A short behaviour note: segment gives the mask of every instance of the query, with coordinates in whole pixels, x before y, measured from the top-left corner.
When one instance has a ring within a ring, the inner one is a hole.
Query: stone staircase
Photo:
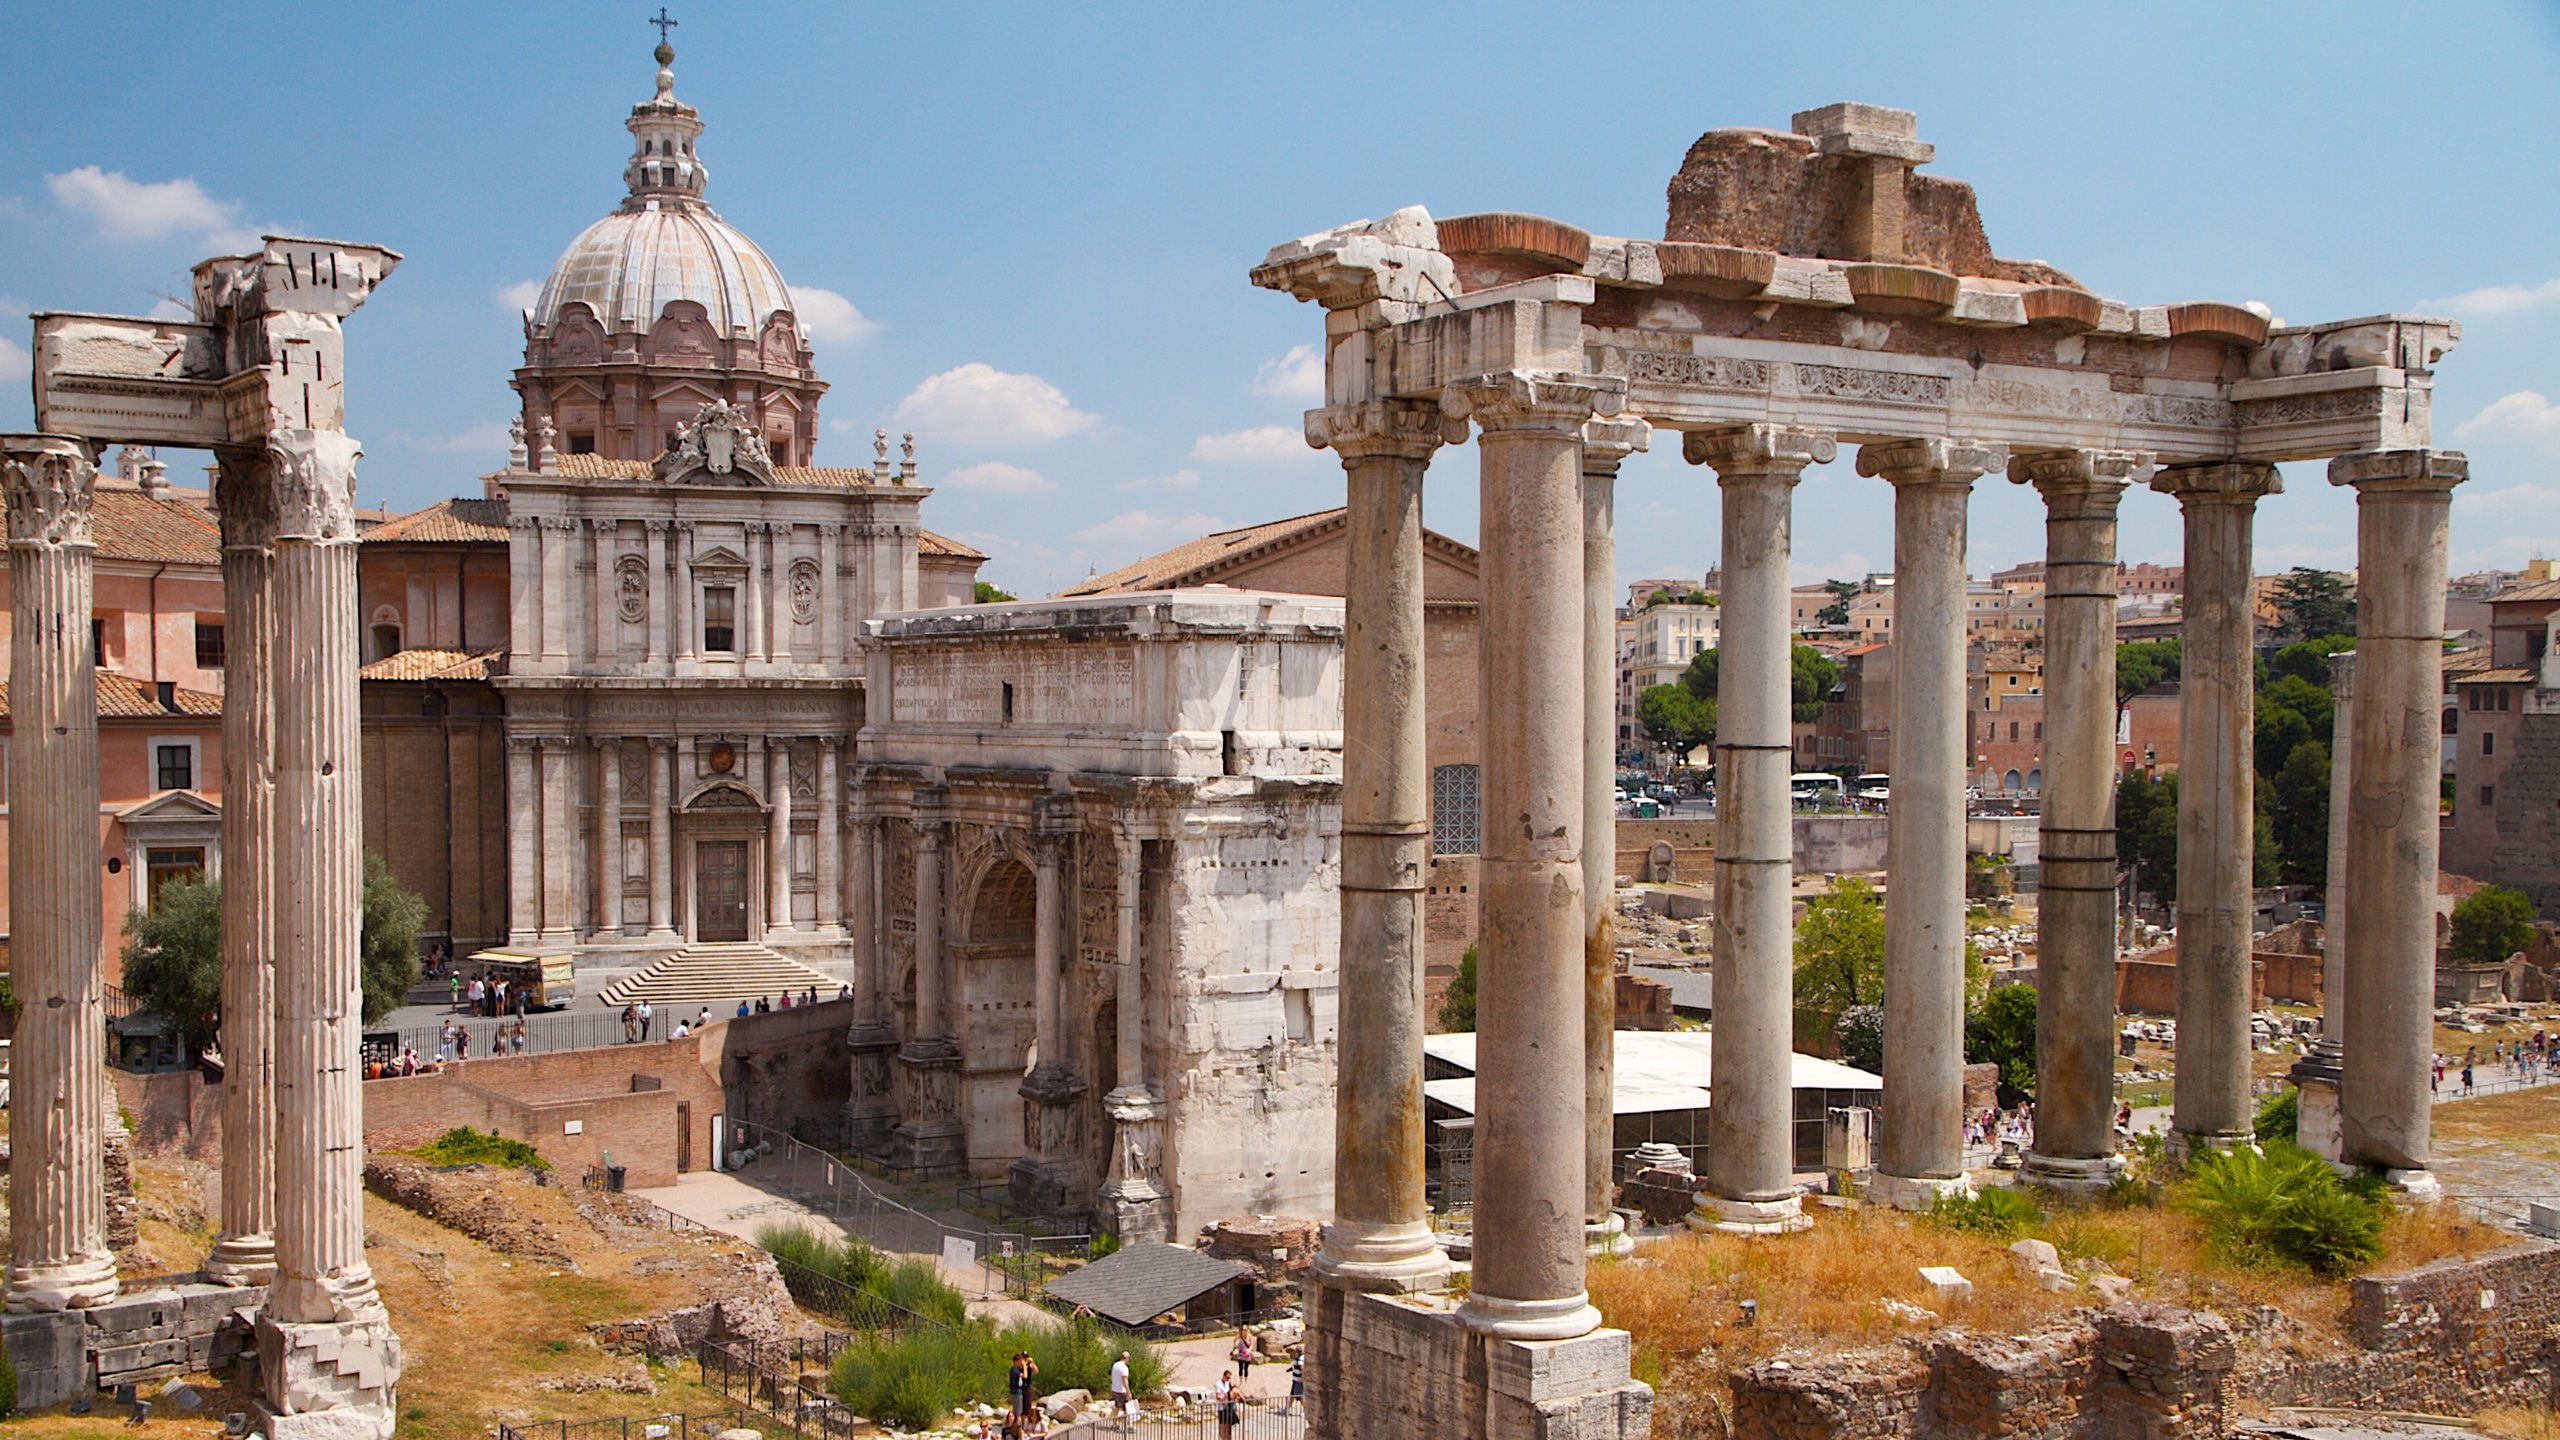
[[[639,971],[608,983],[598,994],[604,1005],[615,1007],[645,1001],[658,1009],[674,1004],[710,1004],[719,1015],[741,1001],[770,996],[778,1001],[785,990],[799,996],[814,986],[822,999],[834,999],[841,982],[757,943],[691,944]]]

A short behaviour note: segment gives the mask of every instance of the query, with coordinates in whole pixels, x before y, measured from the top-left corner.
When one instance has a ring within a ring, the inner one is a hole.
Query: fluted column
[[[510,574],[509,614],[511,659],[537,659],[542,649],[539,626],[541,532],[538,520],[528,514],[510,518],[509,566]]]
[[[2320,993],[2321,1016],[2318,1041],[2287,1072],[2298,1088],[2296,1141],[2332,1163],[2342,1158],[2339,1092],[2347,1027],[2347,945],[2352,907],[2349,885],[2353,794],[2353,706],[2355,655],[2350,651],[2328,657],[2328,684],[2333,704],[2329,814],[2324,876],[2323,965]]]
[[[1837,441],[1827,432],[1757,425],[1684,436],[1684,458],[1716,469],[1721,496],[1721,589],[1716,741],[1717,817],[1714,858],[1715,1043],[1710,1054],[1709,1144],[1703,1186],[1689,1222],[1693,1227],[1743,1233],[1783,1233],[1807,1227],[1794,1174],[1792,871],[1792,653],[1790,599],[1792,495],[1805,467],[1834,459]]]
[[[1585,1162],[1584,1217],[1587,1243],[1594,1254],[1626,1254],[1633,1246],[1614,1207],[1614,1039],[1616,1000],[1613,918],[1615,866],[1615,701],[1616,555],[1614,539],[1614,487],[1625,455],[1648,448],[1651,428],[1639,418],[1617,417],[1587,421],[1582,434],[1582,793],[1584,898]]]
[[[670,569],[665,579],[668,588],[667,605],[673,639],[673,655],[679,663],[689,665],[697,656],[699,635],[693,612],[695,607],[692,564],[693,528],[691,521],[670,521],[669,525]]]
[[[223,1137],[220,1232],[204,1266],[208,1277],[225,1284],[265,1284],[274,1277],[276,1189],[274,847],[274,698],[270,672],[276,643],[272,603],[274,518],[272,483],[260,472],[268,461],[260,452],[221,452],[216,497],[222,533],[226,645],[222,729],[221,1046],[224,1063],[221,1115]]]
[[[2024,1161],[2024,1178],[2059,1189],[2096,1191],[2109,1185],[2115,1169],[2113,1068],[2116,874],[2115,627],[2118,506],[2125,489],[2147,469],[2147,457],[2132,452],[2076,450],[2021,457],[2010,464],[2009,477],[2039,490],[2047,508],[2044,649],[2045,739],[2038,894],[2037,1071],[2035,1142]]]
[[[944,795],[938,790],[919,793],[916,802],[916,866],[914,942],[915,1019],[913,1031],[897,1056],[907,1089],[903,1120],[895,1134],[897,1157],[910,1168],[925,1171],[949,1169],[965,1160],[965,1129],[957,1114],[960,1055],[947,1018],[946,992],[948,981],[942,931],[945,885],[943,848],[948,821],[943,811]]]
[[[2002,449],[1959,440],[1925,439],[1862,446],[1856,463],[1860,474],[1887,478],[1895,489],[1894,792],[1888,815],[1888,885],[1885,977],[1884,1134],[1872,1195],[1897,1207],[1925,1209],[1939,1195],[1967,1191],[1962,1148],[1962,1037],[1964,1017],[1966,692],[1965,643],[1967,504],[1974,479],[2007,463]]]
[[[791,642],[797,614],[792,581],[793,562],[791,553],[794,528],[787,524],[770,527],[767,532],[769,635],[767,648],[771,660],[779,667],[788,667],[792,658]]]
[[[842,857],[841,786],[838,736],[824,735],[817,739],[818,818],[815,840],[817,871],[814,923],[821,932],[832,934],[842,932]]]
[[[100,1305],[118,1294],[115,1263],[105,1241],[104,1118],[107,1103],[98,849],[99,763],[95,675],[91,644],[94,464],[83,441],[63,435],[0,436],[0,500],[5,500],[11,593],[9,837],[13,983],[20,1010],[14,1040],[9,1250],[5,1305],[11,1313],[58,1311]]]
[[[2254,511],[2259,499],[2282,488],[2273,465],[2238,462],[2164,469],[2150,483],[2179,500],[2184,520],[2184,618],[2182,627],[2177,906],[2179,960],[2176,969],[2177,1051],[2173,1082],[2172,1147],[2182,1152],[2252,1143],[2254,1115],[2250,1084],[2251,934],[2254,851],[2254,608],[2252,550]]]
[[[1120,1240],[1170,1240],[1169,1200],[1162,1186],[1162,1127],[1167,1105],[1145,1071],[1144,945],[1141,924],[1144,847],[1133,816],[1122,815],[1114,833],[1117,868],[1116,920],[1115,1086],[1104,1098],[1105,1111],[1114,1125],[1108,1175],[1096,1193],[1096,1208],[1102,1223]]]
[[[2357,637],[2347,889],[2359,898],[2350,913],[2347,961],[2347,1038],[2340,1089],[2342,1160],[2380,1168],[2411,1199],[2435,1199],[2442,1189],[2430,1172],[2435,900],[2439,851],[2440,702],[2447,537],[2452,488],[2468,477],[2467,459],[2457,451],[2397,450],[2351,454],[2330,463],[2330,482],[2356,489],[2358,505]]]
[[[537,518],[537,535],[540,543],[539,558],[541,656],[547,665],[565,665],[571,578],[569,538],[576,523],[563,517]]]
[[[843,637],[844,618],[841,612],[841,581],[839,573],[843,526],[827,523],[817,529],[817,561],[820,584],[818,638],[820,664],[829,667],[841,666],[845,660]]]
[[[622,847],[621,760],[623,741],[619,736],[596,739],[598,762],[598,819],[596,831],[595,927],[600,938],[615,938],[621,933],[624,869]]]
[[[1593,377],[1500,371],[1460,382],[1444,392],[1444,407],[1480,426],[1483,603],[1481,626],[1485,815],[1481,864],[1475,1188],[1475,1263],[1470,1293],[1456,1318],[1469,1328],[1513,1339],[1566,1339],[1586,1334],[1600,1323],[1585,1290],[1584,1196],[1586,1143],[1583,938],[1583,572],[1581,428],[1597,408],[1615,412],[1624,388]]]
[[[618,661],[618,599],[615,591],[614,558],[619,522],[593,517],[583,522],[592,574],[587,592],[587,622],[583,632],[588,636],[589,661],[609,664]]]
[[[660,738],[648,741],[650,788],[648,844],[649,883],[648,910],[648,932],[653,939],[673,939],[672,809],[671,774],[674,757],[674,745]]]
[[[767,883],[766,932],[790,932],[796,928],[792,913],[792,741],[779,737],[771,741],[767,750],[768,786],[770,797],[766,876]]]
[[[749,523],[744,530],[747,569],[745,593],[741,598],[740,623],[743,629],[742,659],[761,662],[767,658],[770,641],[768,603],[771,590],[771,537],[769,528],[760,523]]]
[[[669,581],[667,546],[669,522],[658,519],[646,520],[647,544],[647,592],[645,596],[644,627],[647,664],[654,670],[666,663],[673,652],[670,630],[673,624],[674,610]]]
[[[538,752],[542,845],[540,854],[541,936],[544,943],[570,943],[575,927],[571,891],[575,834],[568,740],[561,736],[541,736]]]
[[[1443,442],[1443,419],[1435,407],[1387,400],[1307,412],[1304,429],[1311,446],[1334,448],[1345,469],[1348,503],[1344,667],[1344,769],[1340,904],[1340,994],[1358,1001],[1341,1007],[1337,1038],[1335,1208],[1314,1267],[1320,1280],[1358,1290],[1428,1289],[1449,1273],[1428,1223],[1423,1106],[1424,884],[1430,845],[1425,679],[1422,483],[1430,455]],[[1124,1050],[1139,1031],[1133,997],[1125,992],[1120,1022]]]
[[[520,945],[536,943],[541,929],[539,850],[541,845],[538,750],[536,738],[511,734],[507,739],[506,807],[509,856],[509,943]]]

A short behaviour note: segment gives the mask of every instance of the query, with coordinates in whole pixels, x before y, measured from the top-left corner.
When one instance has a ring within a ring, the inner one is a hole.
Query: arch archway
[[[734,781],[717,780],[688,797],[678,818],[686,936],[697,944],[743,943],[760,938],[764,927],[762,870],[767,829],[765,803],[751,791]]]
[[[1020,1089],[1036,1035],[1034,946],[1037,920],[1037,882],[1030,868],[1015,854],[1001,849],[987,860],[960,911],[961,922],[952,947],[958,985],[958,1037],[963,1061],[962,1102],[971,1162],[1011,1160],[1027,1153]]]

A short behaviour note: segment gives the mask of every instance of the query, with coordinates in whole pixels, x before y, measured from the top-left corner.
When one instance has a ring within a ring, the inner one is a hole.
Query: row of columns
[[[793,592],[793,571],[805,563],[817,571],[815,663],[835,668],[853,663],[857,624],[846,612],[846,596],[858,593],[864,571],[859,557],[872,538],[861,527],[841,522],[802,527],[783,522],[743,522],[744,569],[699,570],[694,557],[695,520],[644,519],[645,550],[625,550],[621,541],[625,519],[527,516],[518,520],[527,540],[512,547],[514,594],[524,598],[513,608],[512,654],[557,667],[578,652],[609,658],[619,653],[625,615],[620,592],[623,571],[638,562],[644,586],[641,626],[646,664],[697,660],[701,647],[696,598],[704,574],[737,577],[740,587],[735,658],[791,664],[799,604]],[[803,527],[815,532],[814,553],[794,539]]]

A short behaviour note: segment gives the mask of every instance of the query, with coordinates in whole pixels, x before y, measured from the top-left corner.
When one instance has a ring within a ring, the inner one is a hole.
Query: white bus
[[[1844,803],[1844,792],[1841,778],[1829,772],[1797,772],[1790,776],[1790,790],[1794,804],[1800,808],[1838,807]]]

